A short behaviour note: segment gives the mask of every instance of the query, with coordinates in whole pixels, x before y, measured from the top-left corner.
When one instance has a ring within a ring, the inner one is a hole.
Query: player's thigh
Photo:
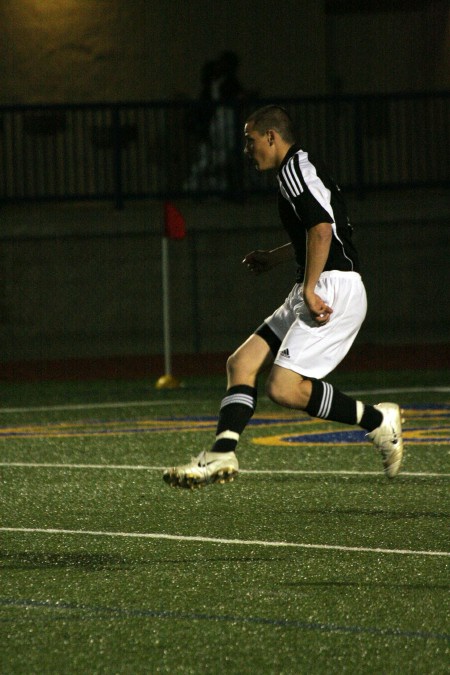
[[[248,378],[253,378],[260,372],[273,363],[273,355],[269,345],[263,338],[256,334],[253,334],[230,356],[227,362],[227,371],[229,379],[229,385],[240,383],[241,384],[247,383]]]

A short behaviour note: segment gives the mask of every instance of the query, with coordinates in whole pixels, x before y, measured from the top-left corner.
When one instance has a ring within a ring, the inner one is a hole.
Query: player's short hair
[[[255,130],[262,136],[267,130],[272,129],[278,132],[283,140],[293,144],[295,141],[295,133],[292,119],[286,109],[279,105],[271,104],[255,110],[247,119],[247,123],[252,123]]]

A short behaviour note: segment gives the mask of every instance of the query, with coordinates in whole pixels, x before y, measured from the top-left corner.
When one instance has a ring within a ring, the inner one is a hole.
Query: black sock
[[[329,383],[314,379],[315,380],[311,380],[312,388],[310,399],[306,408],[306,412],[311,416],[330,420],[352,425],[357,424],[357,404],[355,400],[337,390]]]
[[[382,423],[383,417],[382,413],[378,409],[373,406],[365,404],[363,413],[361,418],[358,424],[364,429],[370,432],[377,428]]]
[[[211,451],[214,452],[229,452],[235,450],[240,435],[247,425],[253,414],[256,407],[257,392],[256,388],[246,385],[236,385],[228,389],[221,405],[216,433],[216,439]]]
[[[310,399],[306,408],[306,412],[311,416],[334,421],[351,425],[358,425],[370,432],[379,426],[382,421],[382,413],[372,406],[364,404],[350,397],[336,389],[330,384],[323,381],[312,379],[312,390]]]

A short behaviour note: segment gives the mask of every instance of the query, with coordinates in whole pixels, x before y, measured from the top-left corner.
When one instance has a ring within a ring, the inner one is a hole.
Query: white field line
[[[129,538],[194,542],[232,545],[311,549],[320,550],[334,550],[346,552],[406,555],[450,557],[450,552],[438,551],[428,551],[401,549],[392,549],[361,547],[352,547],[336,545],[316,544],[276,541],[230,539],[196,536],[173,535],[160,533],[115,532],[101,531],[79,530],[44,528],[26,528],[0,527],[0,531],[13,533],[59,535],[68,535]]]
[[[159,466],[139,465],[118,465],[96,464],[39,463],[33,462],[0,462],[0,467],[35,468],[73,469],[84,470],[108,470],[131,471],[148,471],[159,472],[168,467]],[[377,476],[383,475],[381,471],[332,470],[295,470],[291,469],[281,470],[272,469],[268,470],[248,469],[241,469],[239,473],[253,475],[343,475],[368,476],[372,475]],[[450,473],[412,472],[403,472],[399,475],[407,477],[450,477]]]
[[[179,404],[184,404],[188,402],[187,400],[153,401],[140,401],[116,402],[104,402],[85,404],[72,404],[52,406],[34,407],[0,408],[0,414],[39,412],[44,412],[98,409],[111,408],[144,407],[163,406]]]
[[[28,407],[0,408],[0,414],[22,413],[33,412],[46,412],[109,408],[144,407],[163,406],[188,403],[188,400],[152,401],[140,401],[116,402],[104,402],[84,404],[72,404],[52,406]],[[346,391],[347,394],[352,396],[374,394],[374,395],[383,394],[422,393],[430,392],[443,393],[450,393],[450,386],[431,386],[429,387],[385,388],[361,390]]]

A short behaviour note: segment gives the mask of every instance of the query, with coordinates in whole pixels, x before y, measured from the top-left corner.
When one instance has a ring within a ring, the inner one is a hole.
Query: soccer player
[[[358,256],[351,239],[352,232],[343,198],[337,185],[324,168],[296,142],[292,121],[286,110],[278,105],[268,105],[250,114],[244,127],[245,153],[259,171],[277,169],[279,216],[291,242],[271,250],[256,250],[246,255],[243,262],[253,273],[260,274],[287,260],[295,259],[297,266],[297,281],[285,301],[227,360],[227,390],[221,404],[215,441],[210,450],[202,452],[188,464],[166,469],[163,478],[169,485],[190,488],[216,482],[229,482],[238,474],[239,466],[235,451],[239,438],[255,411],[258,373],[270,367],[266,388],[269,399],[282,406],[307,412],[310,416],[362,427],[380,454],[386,476],[394,478],[400,469],[403,452],[401,411],[396,403],[382,403],[372,406],[351,398],[323,380],[342,360],[349,350],[365,317],[367,305],[365,289],[359,271]]]

